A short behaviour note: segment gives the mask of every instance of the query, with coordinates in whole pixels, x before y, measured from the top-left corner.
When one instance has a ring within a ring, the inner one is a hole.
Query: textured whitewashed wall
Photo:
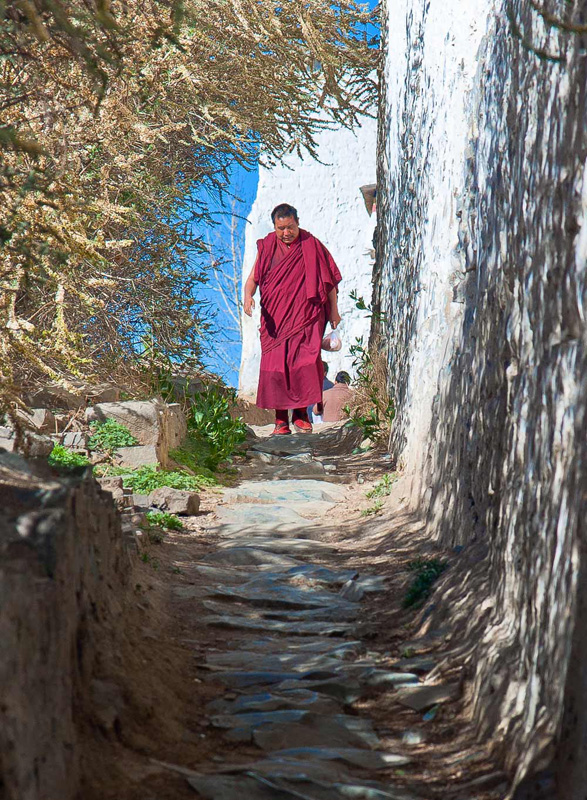
[[[487,594],[474,598],[470,629],[485,615],[471,641],[474,678],[475,715],[480,731],[499,742],[514,785],[549,764],[558,775],[560,800],[584,800],[587,783],[587,630],[584,625],[587,596],[587,279],[584,176],[587,147],[587,70],[584,41],[576,34],[545,24],[539,12],[546,5],[522,0],[389,0],[385,16],[386,58],[380,125],[378,257],[375,300],[385,319],[391,379],[398,409],[390,447],[412,480],[411,502],[427,514],[438,541],[447,546],[483,547]],[[551,0],[547,10],[556,16],[585,11],[585,4]],[[462,582],[458,604],[476,589]]]
[[[246,231],[243,283],[247,278],[256,257],[256,241],[272,230],[270,213],[278,203],[287,202],[297,208],[301,226],[316,236],[329,248],[344,277],[339,290],[339,306],[342,318],[340,327],[343,349],[337,353],[323,353],[332,378],[340,368],[352,372],[349,348],[358,336],[368,338],[370,322],[366,314],[357,310],[349,297],[352,290],[369,302],[372,294],[372,242],[376,216],[369,217],[359,187],[375,182],[376,160],[376,121],[365,117],[361,127],[352,132],[344,129],[325,130],[318,137],[318,153],[321,164],[309,157],[302,159],[292,154],[284,164],[270,169],[261,167],[257,195],[249,216]],[[245,395],[256,395],[260,357],[259,332],[259,306],[257,293],[257,307],[252,318],[244,317],[243,345],[238,390]]]

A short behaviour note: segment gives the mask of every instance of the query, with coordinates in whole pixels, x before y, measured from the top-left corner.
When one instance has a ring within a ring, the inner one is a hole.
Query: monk
[[[323,369],[320,352],[327,321],[335,329],[340,322],[337,300],[337,289],[341,275],[332,257],[324,245],[310,233],[300,228],[297,211],[293,206],[284,203],[277,206],[270,214],[275,230],[257,242],[257,258],[244,288],[244,312],[251,317],[255,303],[253,297],[259,285],[261,308],[261,359],[257,401],[258,408],[275,409],[275,427],[272,435],[291,434],[288,415],[291,409],[293,426],[299,433],[312,433],[307,408],[322,402]]]

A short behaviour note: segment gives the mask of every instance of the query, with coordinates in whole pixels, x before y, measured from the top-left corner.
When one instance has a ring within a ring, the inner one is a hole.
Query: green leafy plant
[[[392,488],[397,479],[397,474],[394,472],[385,474],[375,485],[371,490],[367,492],[366,497],[370,499],[383,497],[391,494]]]
[[[376,499],[373,505],[361,511],[361,516],[367,517],[368,516],[374,515],[378,513],[382,510],[383,504],[383,499]]]
[[[377,347],[370,348],[365,345],[362,337],[358,337],[350,349],[353,360],[353,368],[355,372],[355,397],[353,402],[344,409],[349,416],[347,425],[360,428],[365,438],[376,440],[389,430],[395,416],[395,406],[393,400],[387,393],[387,371],[384,357]]]
[[[215,484],[215,480],[200,476],[195,476],[175,470],[158,470],[156,466],[143,466],[135,470],[117,473],[122,476],[124,485],[132,488],[134,492],[141,494],[149,494],[157,488],[166,487],[188,490],[197,490]]]
[[[153,557],[147,552],[143,552],[140,556],[142,562],[150,565],[154,570],[158,570],[160,565],[159,560]]]
[[[129,430],[126,426],[118,422],[112,418],[108,418],[102,422],[99,421],[90,423],[90,427],[93,432],[88,441],[88,449],[107,452],[111,452],[121,447],[127,447],[136,445],[138,443],[136,438]]]
[[[212,452],[212,448],[210,442],[204,438],[190,433],[180,448],[170,451],[170,456],[173,460],[196,474],[200,474],[214,481],[217,480],[214,472],[214,468],[207,465],[212,464],[218,466]]]
[[[200,465],[214,471],[223,462],[229,460],[238,447],[246,438],[246,427],[241,417],[233,418],[230,411],[236,400],[236,391],[210,386],[195,395],[189,407],[187,416],[188,426],[192,439],[192,454],[196,453],[199,446],[202,460]]]
[[[449,567],[447,562],[437,558],[426,559],[421,558],[411,561],[408,565],[408,569],[416,574],[415,575],[404,598],[403,604],[404,608],[422,604],[429,597],[433,585],[440,575]]]
[[[55,444],[52,451],[48,457],[48,463],[55,468],[66,472],[86,467],[90,464],[88,458],[84,455],[71,450],[59,444]]]
[[[159,511],[153,512],[149,511],[146,515],[147,522],[151,525],[157,526],[171,530],[182,530],[184,526],[180,519],[176,515],[166,512]]]

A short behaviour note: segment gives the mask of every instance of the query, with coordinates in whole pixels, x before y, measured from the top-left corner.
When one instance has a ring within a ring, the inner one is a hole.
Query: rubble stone
[[[194,515],[198,513],[200,502],[199,494],[193,492],[167,487],[160,487],[149,495],[150,504],[164,511],[178,515]]]

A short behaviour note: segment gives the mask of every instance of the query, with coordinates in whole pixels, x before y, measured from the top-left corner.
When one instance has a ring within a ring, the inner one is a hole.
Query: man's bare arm
[[[337,289],[333,288],[328,294],[329,308],[329,320],[331,324],[332,329],[336,329],[341,320],[341,318],[338,310],[337,295]]]
[[[253,298],[257,288],[257,284],[254,278],[255,267],[254,265],[245,284],[244,293],[243,308],[246,315],[252,316],[252,312],[255,307],[255,302]]]

